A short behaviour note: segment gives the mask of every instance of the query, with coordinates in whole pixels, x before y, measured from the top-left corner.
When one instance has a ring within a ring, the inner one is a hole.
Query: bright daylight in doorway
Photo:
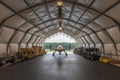
[[[62,33],[57,33],[51,36],[44,41],[47,42],[58,42],[58,43],[62,42],[75,43],[76,42],[75,39],[70,36],[66,34],[61,32]]]
[[[65,51],[70,52],[73,52],[74,47],[75,49],[76,44],[74,43],[76,43],[75,39],[68,35],[62,32],[59,32],[55,34],[46,39],[44,44],[44,48],[45,48],[47,52],[54,52],[52,53],[57,52],[55,50],[59,47],[65,49]],[[65,52],[65,53],[66,53],[67,52]]]

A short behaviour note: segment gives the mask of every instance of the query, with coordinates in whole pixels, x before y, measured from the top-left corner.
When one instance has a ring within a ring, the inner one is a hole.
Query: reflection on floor
[[[88,60],[85,59],[80,56],[76,55],[70,53],[67,57],[64,54],[64,52],[62,55],[56,54],[54,58],[51,53],[44,56],[33,59],[20,63],[10,66],[4,68],[0,70],[0,80],[120,80],[120,68],[115,67],[110,65],[104,64],[101,63]]]

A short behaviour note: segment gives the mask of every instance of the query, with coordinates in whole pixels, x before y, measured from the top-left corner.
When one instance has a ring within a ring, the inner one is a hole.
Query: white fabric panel
[[[30,34],[27,34],[23,40],[22,43],[27,43],[31,36]]]
[[[40,37],[35,41],[35,44],[39,41]]]
[[[34,26],[33,25],[27,22],[28,23],[26,23],[19,28],[21,30],[26,31],[30,28]]]
[[[101,43],[100,42],[96,36],[95,34],[92,34],[90,35],[93,41],[97,44]]]
[[[29,43],[32,44],[33,42],[36,38],[36,36],[33,36]]]
[[[77,0],[79,3],[83,4],[88,6],[92,1],[93,0],[85,0],[87,1],[81,0]],[[76,0],[74,0],[72,0],[74,1]]]
[[[79,43],[82,44],[84,44],[81,39],[79,39]]]
[[[110,39],[102,32],[99,32],[97,33],[100,38],[103,42],[104,43],[112,43]]]
[[[42,34],[39,30],[39,32],[35,33],[36,36],[42,36]]]
[[[10,53],[14,54],[18,52],[18,45],[16,44],[10,44]]]
[[[34,12],[33,13],[31,9],[27,10],[19,14],[21,15],[25,18],[27,19],[34,24],[39,24],[41,22],[37,16],[36,16]]]
[[[30,0],[27,2],[31,5],[34,5],[40,3],[44,2],[42,1],[44,0]],[[27,1],[28,0],[26,0],[26,1]]]
[[[43,28],[46,26],[44,24],[41,24],[36,27]]]
[[[120,4],[117,5],[107,12],[106,14],[110,16],[119,22],[120,22]]]
[[[90,45],[86,44],[86,48],[89,48],[89,46]]]
[[[102,16],[98,18],[93,22],[95,22],[99,25],[100,25],[104,28],[105,28],[115,25],[115,23],[110,19],[104,16]]]
[[[41,41],[37,42],[40,44],[42,39],[39,40]]]
[[[22,38],[24,34],[23,32],[18,31],[14,37],[13,38],[11,42],[14,43],[19,43]]]
[[[87,44],[86,40],[82,37],[81,38],[84,42],[85,43]]]
[[[36,44],[33,44],[33,46],[36,46]]]
[[[24,20],[24,19],[17,15],[15,16],[14,16],[6,21],[5,24],[15,28],[17,28],[22,24],[27,21]]]
[[[68,23],[72,26],[74,26],[75,23],[74,22],[70,22]],[[74,19],[74,21],[75,21],[75,20]]]
[[[118,56],[112,56],[112,59],[119,60],[120,60],[120,57]]]
[[[56,6],[56,2],[51,2],[51,3],[48,3],[48,8],[49,8],[49,10],[52,10]],[[40,0],[39,0],[40,1]],[[42,1],[42,0],[41,1]],[[52,15],[53,15],[53,14]]]
[[[33,33],[38,30],[38,28],[34,28],[32,29],[28,32]]]
[[[102,29],[100,25],[98,25],[94,22],[90,23],[89,25],[87,25],[95,31],[101,30]]]
[[[105,53],[107,54],[111,54],[112,55],[112,59],[120,60],[118,55],[117,57],[116,55],[116,51],[113,44],[106,44],[104,45],[105,47]]]
[[[0,22],[6,18],[13,14],[14,13],[7,8],[1,4],[0,5]]]
[[[83,47],[85,47],[85,44],[83,44]]]
[[[22,44],[21,43],[20,48],[26,48],[26,44]]]
[[[78,39],[76,41],[76,46],[79,47],[80,45],[80,43]]]
[[[28,48],[31,48],[32,46],[32,44],[28,44]]]
[[[27,8],[27,6],[23,1],[25,0],[3,0],[3,2],[4,2],[13,9],[17,11],[23,10],[23,9]]]
[[[112,50],[113,48],[114,50],[113,45],[114,44],[106,44],[104,45],[105,47],[105,53],[110,54]]]
[[[87,28],[83,28],[82,30],[88,33],[92,33],[92,31],[91,30]]]
[[[7,44],[0,44],[0,56],[6,53]]]
[[[14,30],[7,28],[4,27],[2,33],[0,37],[0,42],[3,43],[7,43],[11,37],[14,32]]]
[[[88,9],[88,10],[84,15],[81,20],[85,20],[85,23],[87,21],[88,22],[95,18],[98,14],[99,15],[98,13],[92,10]],[[79,22],[80,22],[80,21],[79,20]]]
[[[52,22],[46,22],[46,26],[48,26],[52,24]]]
[[[98,10],[103,11],[105,10],[117,1],[118,0],[96,0],[92,7],[93,7]]]
[[[90,43],[88,44],[93,44],[91,40],[88,36],[85,36],[86,40]]]
[[[120,33],[118,27],[115,27],[107,30],[109,34],[110,34],[116,43],[119,43],[120,41]]]
[[[91,49],[93,46],[94,48],[94,44],[90,44]]]
[[[45,33],[46,33],[50,30],[47,28],[43,30]]]
[[[31,43],[32,44],[36,38],[36,36],[33,36],[33,37],[29,43]]]
[[[120,43],[118,45],[117,43],[118,54],[120,58]],[[119,58],[119,60],[120,60],[120,59]]]
[[[96,44],[96,48],[97,48],[101,49],[99,50],[102,51],[102,45],[100,44]]]

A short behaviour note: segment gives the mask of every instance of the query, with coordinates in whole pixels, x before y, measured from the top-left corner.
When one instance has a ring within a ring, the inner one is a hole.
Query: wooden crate
[[[98,60],[101,62],[105,63],[109,63],[111,59],[106,57],[102,57]]]

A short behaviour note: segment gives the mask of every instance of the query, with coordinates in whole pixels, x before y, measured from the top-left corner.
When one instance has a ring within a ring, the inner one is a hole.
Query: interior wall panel
[[[94,21],[95,22],[102,27],[105,28],[115,25],[115,23],[110,19],[105,16],[101,16]]]
[[[119,57],[117,57],[119,61],[120,59],[120,42],[118,45],[117,43],[117,47],[118,51],[117,49],[118,56]]]
[[[94,46],[94,44],[90,44],[90,47],[93,48]]]
[[[78,38],[79,45],[80,45],[84,44],[80,38]]]
[[[20,11],[26,8],[27,8],[27,6],[24,2],[24,0],[3,0],[4,3],[5,1],[5,3],[16,11]],[[19,6],[18,7],[18,5],[19,5]]]
[[[85,36],[85,37],[89,43],[89,44],[93,44],[93,43],[89,37],[87,36]]]
[[[27,48],[28,46],[28,48],[32,48],[32,44],[28,44]]]
[[[25,33],[21,32],[18,31],[13,38],[11,42],[12,43],[19,43],[22,38],[24,34]]]
[[[6,50],[7,44],[0,44],[0,56],[3,56],[3,54],[6,54]]]
[[[117,46],[118,52],[119,57],[120,55],[120,43],[118,43]]]
[[[100,10],[98,11],[103,11],[110,7],[113,3],[114,4],[117,0],[109,0],[109,3],[108,0],[103,0],[105,1],[101,0],[96,0],[94,4],[91,6],[94,8]]]
[[[13,12],[11,11],[3,5],[0,3],[0,23],[2,21],[6,18],[13,14]]]
[[[110,16],[119,22],[120,22],[120,11],[119,13],[120,9],[120,4],[117,5],[107,12],[105,13]]]
[[[7,28],[4,27],[2,32],[0,36],[0,43],[7,43],[11,37],[14,32],[14,30]]]
[[[38,44],[36,43],[40,40],[40,36],[35,42],[34,44]]]
[[[86,38],[81,37],[82,41],[84,41],[84,43],[88,44],[86,40],[84,39]]]
[[[112,44],[104,44],[105,48],[105,53],[108,54],[116,55],[114,45]]]
[[[115,28],[111,28],[107,30],[108,32],[112,37],[116,43],[120,43],[120,32],[118,27],[113,27]]]
[[[10,44],[10,52],[8,53],[13,54],[14,54],[18,52],[18,44]]]
[[[29,43],[31,43],[32,44],[36,38],[36,36],[32,36],[34,37],[31,39]]]
[[[100,51],[103,52],[103,49],[101,48],[103,48],[101,44],[96,44],[96,48],[99,48]]]
[[[26,22],[23,18],[17,15],[14,16],[6,21],[4,24],[8,25],[12,27],[17,28],[22,24],[25,22]]]
[[[95,31],[97,31],[102,29],[100,25],[98,25],[94,22],[91,23],[87,26],[91,28]]]
[[[30,34],[27,34],[23,40],[22,43],[27,43],[31,36]]]
[[[96,44],[100,44],[100,42],[96,36],[95,34],[92,34],[90,35],[93,40]]]
[[[20,48],[26,48],[26,44],[20,44]]]
[[[26,31],[30,28],[34,26],[33,25],[27,22],[28,23],[24,23],[19,29],[25,31]]]
[[[106,36],[103,32],[99,32],[97,33],[100,38],[102,41],[102,42],[106,44],[107,43],[112,43],[108,36]]]

